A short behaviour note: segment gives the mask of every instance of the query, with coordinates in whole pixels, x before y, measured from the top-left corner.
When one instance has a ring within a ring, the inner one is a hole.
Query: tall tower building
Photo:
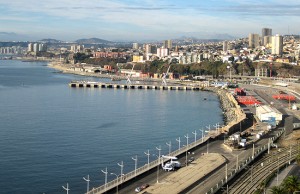
[[[145,53],[148,54],[150,53],[155,54],[157,51],[155,46],[150,44],[146,44],[145,47]]]
[[[139,46],[138,43],[133,43],[133,47],[132,48],[136,50],[140,47]]]
[[[249,47],[251,48],[255,48],[259,46],[259,35],[257,34],[249,34]]]
[[[33,43],[29,43],[28,46],[28,52],[33,52]]]
[[[37,43],[36,42],[33,46],[33,51],[35,52],[39,52],[39,44]]]
[[[267,36],[272,36],[272,29],[268,28],[263,28],[262,31],[262,38],[261,36],[262,40],[262,45],[266,45],[267,44],[263,41],[265,40],[264,37]]]
[[[277,55],[282,55],[283,49],[283,36],[281,36],[277,34],[278,35],[272,36],[272,54]]]
[[[224,41],[223,44],[223,50],[225,53],[228,49],[228,41]]]
[[[164,48],[172,49],[172,40],[165,40],[163,43]]]

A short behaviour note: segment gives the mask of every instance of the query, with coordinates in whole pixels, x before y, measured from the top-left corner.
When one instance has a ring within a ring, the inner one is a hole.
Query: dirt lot
[[[292,133],[288,135],[284,137],[286,138],[281,138],[278,143],[279,145],[283,147],[287,147],[291,145],[296,145],[298,143],[300,146],[300,130],[294,130],[293,133]]]

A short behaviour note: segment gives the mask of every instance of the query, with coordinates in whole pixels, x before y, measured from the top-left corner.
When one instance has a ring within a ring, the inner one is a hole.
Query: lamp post
[[[228,65],[227,68],[228,69],[230,70],[230,83],[231,81],[231,65]]]
[[[278,181],[279,167],[279,158],[278,156],[277,165],[277,187],[278,185]]]
[[[188,134],[186,135],[185,136],[187,140],[186,151],[186,166],[188,166],[187,158],[188,146],[189,145],[188,142],[189,137]]]
[[[204,140],[204,130],[203,129],[199,129],[202,133],[202,144]]]
[[[149,149],[147,153],[145,152],[144,152],[146,156],[147,154],[148,160],[148,171],[149,169],[149,155],[150,157]]]
[[[123,175],[123,169],[124,165],[122,160],[121,163],[122,164],[117,163],[121,168],[121,175]],[[121,182],[122,184],[122,180],[121,178]]]
[[[117,194],[118,194],[118,190],[119,180],[118,182],[119,176],[121,177],[125,174],[122,174],[118,175],[114,173],[110,173],[111,175],[115,175],[117,180],[117,185],[116,190],[117,188]]]
[[[209,130],[208,133],[210,133],[211,126],[209,124],[208,128],[207,126],[205,127]]]
[[[171,149],[171,141],[168,142],[170,143],[166,142],[166,144],[169,148],[169,155],[170,157]]]
[[[179,150],[180,148],[180,141],[181,143],[180,137],[177,139],[175,140],[178,141],[179,145]]]
[[[227,184],[228,174],[228,164],[226,162],[225,171],[225,178]]]
[[[196,137],[197,139],[197,131],[195,130],[196,131],[191,133],[195,135],[195,139],[194,142],[196,145],[196,139],[197,141]]]
[[[216,127],[216,131],[218,134],[219,130],[219,123],[218,123],[215,125],[213,126]]]
[[[152,155],[155,156],[158,158],[157,173],[157,183],[159,183],[159,169],[160,161],[160,157],[158,155],[154,154]]]
[[[209,152],[209,137],[207,140],[207,155]],[[209,131],[204,131],[207,133],[211,132],[210,131],[210,125],[209,127]]]
[[[90,183],[89,175],[87,175],[87,178],[83,177],[83,181],[84,179],[87,183],[87,194],[89,190],[89,181]]]
[[[108,175],[107,166],[105,172],[104,170],[100,170],[105,174],[105,190],[106,192],[107,182],[107,173]]]
[[[138,159],[136,154],[135,158],[132,157],[132,158],[135,162],[135,178],[136,176],[137,163]]]
[[[68,182],[66,187],[62,186],[63,189],[67,191],[65,192],[68,194],[69,189],[70,191],[69,187]]]
[[[238,171],[239,158],[237,157],[240,155],[237,155],[236,166],[236,171]]]
[[[254,159],[255,151],[255,144],[253,142],[252,155],[252,159]]]
[[[289,166],[291,163],[291,158],[292,148],[290,144],[289,157]]]

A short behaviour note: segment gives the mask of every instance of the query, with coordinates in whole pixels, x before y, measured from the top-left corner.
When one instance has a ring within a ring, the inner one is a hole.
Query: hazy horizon
[[[211,39],[221,37],[247,37],[249,33],[254,33],[261,34],[261,29],[265,27],[273,29],[273,34],[299,34],[299,25],[293,25],[297,23],[300,13],[300,3],[295,0],[288,0],[284,2],[277,0],[247,0],[243,1],[231,0],[211,0],[203,2],[192,0],[183,2],[178,0],[163,0],[159,1],[149,0],[91,0],[87,2],[76,0],[45,0],[41,1],[33,0],[15,0],[13,1],[4,1],[0,2],[1,7],[0,18],[0,41],[34,41],[46,38],[68,41],[72,41],[83,38],[98,38],[111,41],[137,41],[152,40],[175,39],[184,36],[202,39]]]

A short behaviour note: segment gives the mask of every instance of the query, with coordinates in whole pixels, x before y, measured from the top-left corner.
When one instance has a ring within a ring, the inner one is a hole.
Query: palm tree
[[[300,181],[298,177],[296,176],[291,175],[293,176],[288,176],[288,177],[284,179],[283,184],[283,186],[288,193],[293,193],[295,191],[299,191],[300,189]]]
[[[280,186],[273,186],[271,189],[271,193],[274,194],[286,194],[286,192],[284,188]]]

